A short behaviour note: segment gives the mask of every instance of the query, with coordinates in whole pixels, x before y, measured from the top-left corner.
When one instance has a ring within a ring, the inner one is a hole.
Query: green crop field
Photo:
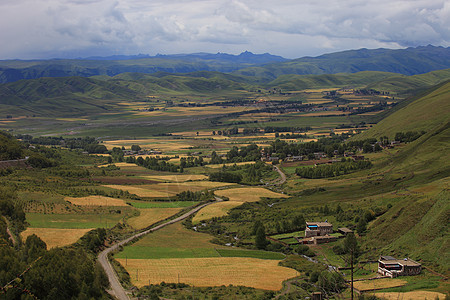
[[[253,250],[249,250],[227,249],[216,249],[216,250],[222,258],[223,257],[246,257],[262,259],[266,259],[281,260],[285,258],[286,257],[285,255],[281,253],[264,251]]]
[[[31,227],[40,228],[58,228],[67,229],[74,228],[72,229],[95,228],[109,228],[115,225],[123,218],[124,214],[49,214],[27,213],[26,217]]]

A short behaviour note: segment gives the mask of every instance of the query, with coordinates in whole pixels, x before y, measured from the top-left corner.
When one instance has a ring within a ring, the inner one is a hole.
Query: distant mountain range
[[[450,68],[450,48],[430,46],[394,50],[388,49],[363,49],[346,51],[328,54],[315,57],[307,57],[291,60],[282,57],[269,54],[254,54],[250,52],[244,52],[239,55],[234,55],[222,53],[212,54],[205,53],[149,56],[145,55],[127,56],[95,57],[80,59],[25,60],[12,60],[0,61],[0,83],[12,82],[24,79],[35,79],[43,77],[64,77],[73,76],[88,77],[100,75],[113,76],[124,73],[144,73],[151,74],[159,72],[176,73],[185,73],[201,71],[215,71],[253,78],[253,82],[269,82],[284,74],[311,75],[346,73],[354,73],[362,71],[378,71],[412,75],[426,73],[431,71]]]

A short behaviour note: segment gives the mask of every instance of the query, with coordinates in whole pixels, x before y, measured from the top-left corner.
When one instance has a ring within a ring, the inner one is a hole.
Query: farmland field
[[[175,214],[181,210],[181,208],[142,208],[138,210],[140,211],[140,215],[136,217],[133,217],[127,220],[127,223],[137,230],[142,229],[147,227],[157,222],[165,219]]]
[[[207,176],[203,175],[187,174],[182,174],[178,175],[155,175],[143,176],[143,178],[150,179],[150,180],[163,181],[182,182],[191,181],[195,181],[207,179]]]
[[[130,201],[127,203],[130,203],[133,207],[138,208],[180,208],[193,206],[197,204],[198,204],[198,202],[190,201],[163,201],[159,202],[143,201]]]
[[[131,275],[131,280],[134,285],[141,287],[149,283],[172,282],[181,282],[197,286],[241,285],[268,290],[277,290],[281,289],[283,280],[297,276],[298,272],[289,268],[278,266],[278,260],[273,260],[238,257],[210,257],[206,258],[193,258],[151,259],[117,259],[123,265]]]
[[[135,194],[141,197],[160,198],[166,198],[174,196],[179,193],[185,191],[189,190],[194,191],[201,191],[207,189],[233,185],[229,183],[216,182],[202,181],[188,181],[190,182],[170,183],[162,183],[146,185],[104,185],[105,187],[127,191],[133,194]]]
[[[288,198],[288,196],[279,193],[273,192],[264,188],[258,187],[247,187],[243,188],[237,188],[224,190],[220,190],[215,192],[218,196],[225,196],[230,198],[230,201],[247,202],[253,202],[261,200],[261,197],[276,198]]]
[[[429,291],[412,291],[410,292],[404,292],[406,293],[398,292],[400,293],[394,292],[389,292],[385,293],[381,292],[376,293],[376,296],[382,299],[391,300],[395,300],[399,299],[406,300],[427,299],[437,299],[441,300],[446,299],[446,295],[442,293]]]
[[[26,216],[27,220],[30,224],[30,227],[37,228],[52,228],[75,229],[106,228],[112,227],[119,222],[124,215],[123,213],[111,214],[47,214],[31,213],[27,213]]]
[[[383,279],[370,280],[360,281],[354,282],[354,287],[359,290],[364,291],[376,289],[380,289],[396,287],[402,286],[408,283],[407,282],[407,281],[400,279],[381,278]]]
[[[219,190],[215,191],[215,195],[228,197],[231,201],[215,203],[208,206],[202,209],[196,214],[192,220],[194,224],[198,223],[201,221],[213,218],[214,217],[220,217],[226,215],[231,209],[240,205],[246,202],[251,202],[260,201],[261,197],[276,198],[285,198],[289,196],[278,193],[273,192],[264,188],[256,187],[246,187],[244,188],[232,188],[223,190]]]
[[[28,228],[21,234],[24,242],[29,235],[35,234],[44,241],[47,245],[47,250],[55,247],[60,247],[70,245],[74,243],[86,233],[95,228],[73,229],[49,228]]]
[[[241,205],[241,203],[236,201],[228,201],[224,202],[220,202],[211,204],[207,206],[202,209],[194,216],[192,220],[193,224],[196,224],[204,220],[206,220],[210,219],[214,217],[220,217],[226,215],[231,209],[240,205]]]
[[[86,197],[80,197],[76,198],[72,197],[66,197],[63,199],[75,205],[86,206],[127,206],[127,205],[124,200],[120,199],[101,196],[90,196]]]

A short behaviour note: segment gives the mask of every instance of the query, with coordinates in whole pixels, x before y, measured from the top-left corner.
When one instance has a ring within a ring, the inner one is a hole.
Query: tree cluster
[[[337,162],[330,165],[321,165],[314,167],[302,167],[296,169],[296,174],[304,178],[314,179],[321,178],[325,178],[334,177],[350,173],[358,170],[367,169],[372,167],[372,163],[369,161],[347,161],[345,162]]]

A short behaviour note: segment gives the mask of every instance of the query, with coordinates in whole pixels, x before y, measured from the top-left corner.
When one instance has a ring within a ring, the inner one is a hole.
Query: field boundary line
[[[100,264],[104,269],[110,283],[111,288],[108,292],[115,297],[120,300],[129,300],[130,298],[121,284],[118,277],[111,264],[108,258],[108,254],[116,250],[120,247],[125,245],[133,240],[150,233],[175,223],[183,220],[194,214],[203,208],[211,204],[223,201],[220,197],[215,196],[216,201],[203,204],[196,207],[176,218],[168,221],[157,226],[146,230],[142,232],[133,235],[125,239],[102,251],[98,256],[98,260]]]

